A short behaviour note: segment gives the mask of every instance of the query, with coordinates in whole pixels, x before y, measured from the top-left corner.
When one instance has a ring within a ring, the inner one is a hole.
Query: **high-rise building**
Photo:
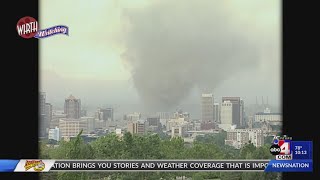
[[[97,112],[98,112],[99,116],[99,119],[102,120],[108,120],[113,121],[113,115],[114,113],[113,108],[99,108]]]
[[[151,116],[151,115],[147,117],[147,123],[148,127],[147,131],[150,132],[158,132],[160,131],[162,126],[160,122],[160,117],[158,116],[153,116],[155,115]]]
[[[88,123],[87,119],[73,119],[67,118],[65,119],[63,118],[59,120],[59,126],[61,137],[65,139],[69,139],[71,137],[75,137],[79,134],[81,130],[83,130],[82,134],[87,134]]]
[[[141,113],[135,112],[134,113],[125,115],[124,120],[133,121],[135,121],[140,120],[142,116],[141,117]]]
[[[242,128],[246,126],[245,117],[244,102],[241,98],[240,103],[240,124],[239,124]]]
[[[228,145],[235,147],[236,149],[240,149],[241,148],[246,144],[250,142],[255,146],[257,147],[261,147],[264,143],[264,139],[263,132],[261,129],[229,129],[231,130],[227,130],[227,137],[225,141],[225,144]]]
[[[201,109],[202,111],[201,116],[202,116],[201,120],[202,124],[203,124],[207,125],[202,127],[205,129],[210,129],[214,127],[216,125],[212,125],[213,121],[214,123],[213,105],[214,103],[213,98],[213,94],[202,94],[201,99]],[[208,127],[209,123],[211,127]]]
[[[58,127],[53,128],[55,129],[49,129],[48,134],[48,138],[50,141],[50,139],[58,141],[60,141],[60,131]]]
[[[48,137],[48,133],[50,126],[50,124],[52,120],[52,105],[49,103],[45,103],[44,106],[44,112],[45,114],[41,116],[42,118],[42,123],[41,121],[40,126],[42,130],[40,135],[42,136],[40,137]]]
[[[157,116],[153,117],[147,117],[147,121],[149,126],[158,126],[159,128],[160,124],[160,118]]]
[[[76,99],[74,96],[70,95],[69,97],[65,99],[64,109],[64,113],[65,113],[67,118],[78,119],[81,117],[81,103],[80,99]]]
[[[95,124],[95,129],[98,129],[96,128],[101,129],[106,129],[108,127],[108,123],[107,122],[109,121],[95,119],[95,120],[94,124],[95,122],[94,126]]]
[[[136,121],[132,121],[128,122],[128,132],[130,132],[132,134],[137,134],[141,135],[145,134],[147,128],[146,121],[144,120],[138,120]]]
[[[66,118],[66,113],[65,115],[63,110],[62,112],[60,111],[53,111],[52,115],[52,119],[50,123],[50,129],[53,129],[57,126],[59,126],[59,120],[62,118]]]
[[[222,97],[222,102],[229,101],[232,103],[232,124],[234,124],[238,127],[240,127],[242,126],[243,118],[244,118],[243,115],[244,110],[243,106],[244,104],[242,100],[242,103],[240,97]]]
[[[46,96],[45,92],[40,92],[39,103],[39,109],[40,115],[45,114],[45,110]]]
[[[94,131],[96,127],[96,119],[94,117],[90,117],[86,116],[87,117],[83,117],[79,118],[82,120],[86,120],[87,122],[87,132],[89,133],[94,132]]]
[[[215,124],[220,123],[220,107],[219,103],[214,103],[214,122],[217,123]]]
[[[221,123],[219,125],[220,128],[226,130],[230,129],[233,124],[234,126],[233,119],[233,105],[230,101],[226,100],[227,101],[222,102],[221,107],[221,115],[220,113],[221,117],[220,116]]]
[[[275,113],[267,112],[269,113],[261,112],[260,113],[256,113],[254,116],[254,122],[268,122],[272,124],[282,124],[282,114],[280,113]]]
[[[157,112],[157,114],[156,112],[157,116],[159,116],[160,119],[170,119],[170,112]]]
[[[49,103],[45,103],[45,113],[48,123],[50,123],[52,119],[53,113],[52,109],[52,105]]]
[[[161,125],[164,126],[162,125],[166,125],[167,122],[170,118],[170,114],[172,113],[168,112],[157,112],[158,113],[156,113],[158,117],[159,115]]]
[[[107,121],[108,120],[113,121],[113,109],[111,108],[98,108],[98,110],[96,112],[96,119]]]
[[[39,137],[44,137],[42,138],[46,137],[46,132],[47,124],[46,120],[47,121],[45,113],[45,108],[46,96],[45,92],[40,92],[39,99]]]

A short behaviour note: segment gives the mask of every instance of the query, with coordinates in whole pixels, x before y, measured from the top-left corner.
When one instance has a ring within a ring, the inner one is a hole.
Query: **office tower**
[[[149,126],[160,126],[160,118],[157,116],[153,117],[149,116],[151,117],[147,117],[147,121]]]
[[[99,119],[102,120],[109,120],[113,121],[114,120],[113,117],[113,108],[100,108],[98,109]]]
[[[67,118],[79,119],[81,114],[81,103],[80,99],[76,99],[74,96],[70,95],[69,97],[65,99],[64,109],[64,113],[65,113]]]
[[[138,120],[136,121],[132,121],[128,122],[128,132],[130,132],[132,134],[136,134],[143,135],[145,132],[147,127],[146,122],[145,120]]]
[[[45,103],[45,113],[48,123],[50,123],[52,119],[53,114],[52,109],[52,105],[49,103]]]
[[[222,102],[229,101],[232,103],[232,124],[234,124],[238,127],[241,127],[242,123],[241,117],[243,119],[243,102],[241,103],[241,101],[240,97],[222,97]],[[242,106],[240,105],[242,104]]]
[[[244,103],[244,102],[241,98],[240,103],[240,124],[239,122],[240,127],[242,127],[246,126],[245,118]]]
[[[214,103],[214,120],[215,124],[220,123],[220,107],[219,103]]]
[[[157,116],[159,116],[160,119],[170,119],[170,112],[157,112],[157,114],[156,112]]]
[[[250,142],[256,147],[260,147],[264,144],[264,140],[263,131],[260,129],[229,129],[231,130],[227,130],[227,137],[225,141],[225,144],[228,145],[235,147],[236,149],[240,149],[244,146]]]
[[[63,138],[66,140],[70,139],[70,137],[75,137],[79,134],[81,130],[83,130],[82,134],[87,134],[88,130],[88,120],[86,119],[77,119],[71,118],[73,119],[67,118],[63,118],[59,120],[59,127],[61,138]]]
[[[57,126],[59,126],[59,120],[62,118],[66,118],[66,114],[64,114],[64,111],[53,111],[52,115],[52,119],[50,123],[50,129],[53,129]]]
[[[103,120],[108,120],[113,121],[113,109],[111,108],[105,108],[107,109],[102,109],[103,116]]]
[[[124,116],[124,120],[132,121],[136,121],[141,119],[142,115],[141,117],[141,113],[135,112],[131,114],[127,114]]]
[[[45,108],[46,100],[46,96],[45,92],[40,92],[39,107],[39,109],[40,115],[45,114]]]
[[[87,126],[88,124],[87,128],[87,132],[89,133],[94,132],[94,131],[96,127],[96,119],[94,117],[90,117],[86,116],[87,117],[83,117],[79,118],[82,120],[86,120],[87,122]]]
[[[201,128],[202,130],[206,130],[213,129],[215,128],[214,119],[214,99],[213,94],[202,94],[201,103],[202,111]]]
[[[50,139],[58,141],[60,141],[60,131],[58,127],[53,128],[55,129],[49,129],[48,134],[48,138],[50,141]]]
[[[231,125],[229,126],[233,125],[233,104],[229,101],[225,100],[227,101],[224,101],[221,105],[221,115],[220,120],[221,118],[221,124]]]
[[[39,99],[39,137],[43,137],[42,138],[46,137],[46,131],[48,127],[49,129],[49,122],[47,121],[46,114],[46,96],[45,92],[40,92]]]
[[[254,117],[254,122],[267,122],[272,124],[273,125],[278,125],[282,124],[282,113],[273,113],[267,108],[264,112],[260,112],[255,114]]]
[[[158,113],[156,113],[158,117],[159,115],[161,125],[164,126],[162,125],[166,125],[167,122],[170,118],[170,114],[172,113],[168,112],[157,112]]]

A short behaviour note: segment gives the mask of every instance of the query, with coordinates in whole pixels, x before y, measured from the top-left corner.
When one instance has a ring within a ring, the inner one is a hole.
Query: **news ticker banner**
[[[0,172],[56,172],[61,171],[65,172],[98,171],[111,172],[118,171],[116,172],[125,171],[142,171],[146,172],[153,171],[189,171],[187,172],[196,171],[228,171],[239,172],[243,171],[264,172],[313,172],[313,165],[312,160],[308,159],[286,160],[58,160],[24,159],[22,160],[0,160]]]

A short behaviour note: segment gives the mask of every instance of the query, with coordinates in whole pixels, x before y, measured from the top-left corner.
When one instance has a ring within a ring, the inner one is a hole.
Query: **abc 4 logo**
[[[270,148],[270,153],[273,155],[290,155],[291,153],[290,145],[290,141],[283,140],[279,140],[278,142],[273,144]]]

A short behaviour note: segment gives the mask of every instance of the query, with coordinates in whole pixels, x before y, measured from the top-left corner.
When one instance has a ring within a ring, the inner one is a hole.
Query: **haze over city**
[[[279,140],[282,133],[283,117],[281,110],[281,35],[280,16],[281,2],[276,0],[261,1],[253,0],[188,0],[125,0],[67,1],[41,1],[39,28],[64,25],[69,27],[69,36],[57,35],[40,41],[39,141],[40,159],[88,159],[92,160],[109,159],[152,160],[166,159],[187,160],[227,160],[231,167],[225,166],[226,170],[237,168],[236,172],[222,172],[222,167],[212,166],[204,173],[198,171],[201,167],[194,167],[197,172],[143,173],[103,173],[59,173],[43,174],[42,179],[147,179],[257,179],[281,179],[280,173],[247,172],[249,167],[261,170],[270,164],[260,161],[277,158],[272,151],[290,153],[288,144],[281,144]],[[256,165],[251,165],[243,160],[259,160]],[[102,170],[117,170],[112,164]],[[78,166],[88,163],[79,161],[76,168],[86,169]],[[170,163],[167,169],[178,168]],[[286,160],[293,156],[285,153]],[[132,167],[121,167],[122,170]],[[124,166],[131,165],[127,161]],[[147,170],[145,165],[142,170]]]
[[[239,2],[234,0],[228,1],[187,1],[143,1],[101,1],[93,3],[83,1],[75,3],[71,1],[65,2],[63,6],[58,2],[52,1],[42,1],[41,6],[40,27],[48,27],[59,24],[67,25],[70,29],[69,37],[59,35],[40,41],[40,90],[46,92],[48,102],[52,103],[54,107],[63,107],[64,99],[71,94],[81,99],[82,107],[95,109],[100,106],[115,106],[124,111],[171,111],[180,106],[191,113],[199,107],[201,93],[205,91],[213,92],[217,102],[221,102],[221,96],[237,96],[242,98],[246,104],[255,104],[257,95],[261,104],[261,96],[268,97],[268,103],[279,108],[281,104],[281,85],[280,2],[275,0],[265,1],[246,0]]]

